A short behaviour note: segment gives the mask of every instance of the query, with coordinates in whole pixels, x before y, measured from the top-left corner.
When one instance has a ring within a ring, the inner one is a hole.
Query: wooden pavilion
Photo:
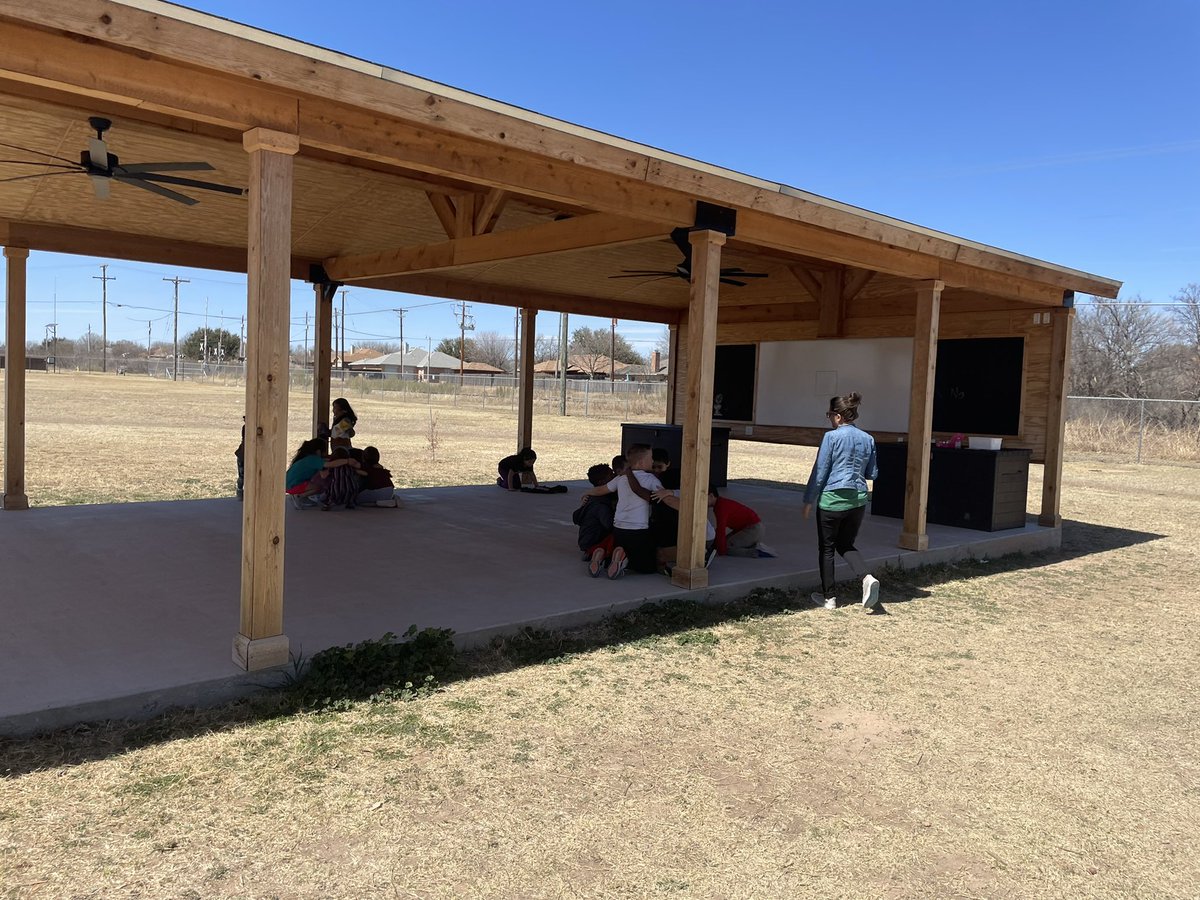
[[[284,474],[288,378],[289,280],[313,283],[318,354],[313,402],[314,430],[328,414],[333,290],[343,283],[522,308],[521,385],[516,446],[532,443],[532,360],[537,312],[545,310],[666,323],[672,339],[668,419],[684,428],[678,586],[704,587],[703,548],[716,346],[789,341],[911,339],[911,384],[905,437],[921,447],[933,438],[933,399],[938,337],[1021,337],[1020,426],[1010,441],[1046,465],[1040,523],[1058,526],[1065,384],[1074,291],[1115,298],[1121,283],[954,237],[532,113],[375,64],[155,0],[0,0],[0,115],[6,144],[37,151],[30,159],[72,162],[94,134],[88,117],[111,119],[107,141],[121,163],[204,160],[216,171],[199,177],[246,188],[245,198],[157,182],[202,201],[192,207],[96,171],[0,183],[0,239],[7,262],[4,510],[27,508],[24,474],[26,259],[33,249],[248,273],[247,435],[240,620],[233,656],[241,668],[258,669],[287,662],[288,640],[283,632]],[[929,465],[927,454],[910,454],[901,546],[924,547]],[[767,422],[734,437],[815,444],[818,428]],[[624,270],[672,270],[679,262],[681,233],[690,247],[689,279],[612,279]],[[720,281],[723,267],[766,274],[734,287]],[[31,166],[0,163],[0,179],[31,174]]]

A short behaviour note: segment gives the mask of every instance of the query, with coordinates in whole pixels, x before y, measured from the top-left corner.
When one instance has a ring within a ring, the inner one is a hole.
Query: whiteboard
[[[857,391],[863,396],[858,423],[865,430],[907,432],[911,386],[913,338],[888,338],[869,340],[852,339],[760,343],[754,424],[783,426],[828,428],[825,416],[831,397]]]

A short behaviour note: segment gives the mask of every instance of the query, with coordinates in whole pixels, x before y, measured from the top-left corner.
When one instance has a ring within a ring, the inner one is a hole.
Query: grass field
[[[1195,897],[1200,880],[1200,696],[1192,686],[1200,659],[1195,623],[1200,567],[1193,530],[1200,517],[1200,468],[1120,464],[1076,455],[1065,466],[1064,547],[1052,553],[890,574],[888,616],[810,610],[786,595],[620,635],[604,625],[565,638],[555,658],[532,665],[515,640],[467,659],[471,675],[413,702],[361,703],[343,712],[280,714],[268,704],[242,704],[135,725],[111,723],[19,742],[0,742],[0,897],[338,897]],[[30,380],[30,492],[33,503],[230,493],[241,396],[235,389],[63,377]],[[364,440],[378,444],[405,484],[482,482],[513,439],[508,414],[436,407],[438,448],[432,460],[427,438],[428,409],[368,397],[356,402]],[[617,424],[542,416],[534,422],[543,476],[567,479],[617,440]],[[805,476],[812,455],[796,448],[734,444],[732,476],[793,480]],[[298,396],[292,422],[304,423],[305,399]],[[107,402],[121,411],[106,419],[95,412]]]

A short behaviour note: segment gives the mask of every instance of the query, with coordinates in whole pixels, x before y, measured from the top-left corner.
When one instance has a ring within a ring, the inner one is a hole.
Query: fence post
[[[591,381],[590,378],[584,381],[585,387],[585,397],[584,414],[585,418],[588,417],[589,411],[590,385]]]
[[[1142,463],[1142,456],[1144,429],[1145,411],[1145,398],[1139,399],[1139,429],[1137,451],[1137,463]]]

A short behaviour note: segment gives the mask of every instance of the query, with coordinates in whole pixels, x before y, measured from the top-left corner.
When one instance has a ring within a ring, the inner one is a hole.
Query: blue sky
[[[1163,302],[1200,275],[1200,87],[1194,52],[1200,38],[1200,4],[1189,0],[1133,2],[855,2],[829,3],[577,2],[478,3],[346,2],[196,0],[194,7],[627,138],[790,185],[936,229],[1126,282],[1121,298]],[[171,275],[192,279],[180,288],[181,334],[201,325],[204,306],[235,332],[245,307],[244,282],[236,276],[112,262],[110,296],[109,337],[145,341],[148,320],[155,340],[170,340]],[[29,337],[39,340],[52,320],[70,338],[100,327],[99,260],[37,253],[30,259]],[[351,288],[346,299],[350,338],[397,339],[395,307],[406,306],[405,340],[420,346],[457,332],[451,304]],[[512,309],[472,304],[477,329],[513,333]],[[293,341],[301,342],[312,291],[299,283],[293,290]],[[643,351],[651,349],[662,327],[623,322],[619,329]],[[557,314],[542,314],[538,332],[557,333]],[[572,316],[570,325],[609,323]]]

